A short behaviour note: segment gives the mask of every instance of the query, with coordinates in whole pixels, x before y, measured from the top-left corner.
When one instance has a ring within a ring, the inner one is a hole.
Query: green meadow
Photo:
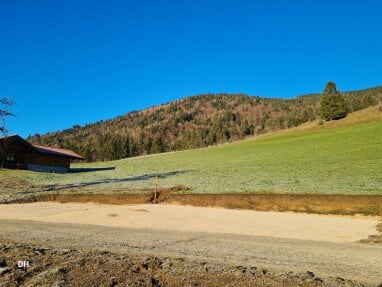
[[[194,193],[299,193],[322,194],[382,194],[382,114],[376,106],[350,115],[345,119],[320,125],[316,121],[293,129],[255,137],[242,141],[206,148],[145,156],[116,161],[82,164],[75,164],[73,168],[87,168],[116,167],[116,170],[57,174],[38,173],[26,171],[0,170],[0,179],[10,178],[19,179],[38,188],[68,190],[76,192],[135,192],[139,189],[153,188],[155,184],[155,174],[159,175],[158,182],[160,187],[169,187],[180,185],[189,188],[183,192]]]

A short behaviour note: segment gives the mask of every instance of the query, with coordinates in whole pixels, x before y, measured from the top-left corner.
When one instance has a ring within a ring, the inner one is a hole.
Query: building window
[[[58,165],[58,161],[56,160],[53,161],[53,166],[57,167]]]
[[[6,157],[6,160],[9,161],[15,161],[15,155],[12,153],[8,153]]]

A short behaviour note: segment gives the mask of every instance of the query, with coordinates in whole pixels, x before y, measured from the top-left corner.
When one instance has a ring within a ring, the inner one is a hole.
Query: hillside
[[[137,192],[141,189],[153,188],[155,184],[155,173],[159,172],[159,187],[170,187],[182,185],[188,188],[190,193],[288,193],[331,194],[382,194],[382,125],[382,114],[379,105],[350,114],[344,119],[319,125],[317,122],[305,124],[295,128],[267,134],[241,141],[206,148],[144,156],[109,162],[90,163],[74,166],[78,168],[90,168],[115,166],[117,170],[75,173],[62,175],[56,174],[34,173],[26,171],[1,171],[1,178],[19,178],[32,185],[49,187],[63,191],[107,193],[114,192]]]
[[[241,94],[209,94],[185,98],[174,102],[136,112],[132,112],[112,120],[102,121],[84,126],[77,126],[63,131],[39,135],[35,135],[28,138],[31,143],[71,149],[82,155],[89,161],[100,161],[120,159],[142,155],[204,147],[238,140],[253,136],[297,126],[303,123],[315,120],[318,116],[319,103],[321,95],[316,94],[301,96],[291,99],[273,99],[249,96]],[[382,99],[382,87],[344,93],[348,102],[350,112],[359,110],[380,103]]]

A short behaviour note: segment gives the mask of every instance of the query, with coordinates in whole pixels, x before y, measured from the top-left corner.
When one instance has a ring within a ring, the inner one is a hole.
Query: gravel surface
[[[270,212],[247,210],[239,210],[220,208],[154,204],[116,205],[88,203],[69,203],[45,202],[36,202],[36,203],[0,205],[0,219],[34,220],[39,221],[61,223],[91,224],[108,226],[131,227],[171,230],[182,232],[184,231],[213,232],[297,239],[339,242],[356,242],[378,234],[376,227],[380,221],[380,217],[372,216],[349,216],[327,215],[286,212]]]
[[[369,286],[376,286],[382,283],[382,245],[378,245],[354,243],[340,243],[253,236],[198,232],[183,232],[123,227],[114,227],[40,222],[34,221],[0,220],[0,240],[5,241],[10,240],[25,244],[41,244],[63,248],[79,249],[88,251],[92,250],[130,254],[179,258],[209,262],[216,264],[232,264],[236,266],[259,267],[273,270],[277,273],[293,272],[297,274],[311,272],[318,274],[320,278],[342,278],[361,282]],[[357,286],[355,285],[325,285],[329,286]],[[294,284],[285,286],[299,286]],[[276,284],[267,286],[280,286]]]

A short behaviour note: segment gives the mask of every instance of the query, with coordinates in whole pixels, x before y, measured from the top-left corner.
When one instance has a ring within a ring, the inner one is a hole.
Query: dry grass
[[[318,121],[307,123],[293,129],[288,130],[290,131],[294,130],[299,131],[311,131],[331,128],[342,127],[352,126],[357,125],[374,122],[381,121],[382,119],[382,113],[379,108],[379,106],[375,106],[349,114],[346,118],[339,120],[335,120],[326,122],[322,125],[318,125]]]
[[[0,188],[9,189],[11,190],[26,189],[34,187],[27,181],[14,176],[12,176],[8,174],[0,174]]]
[[[319,120],[314,121],[305,123],[299,126],[283,130],[275,131],[260,135],[256,136],[255,139],[267,138],[276,136],[292,134],[297,133],[302,133],[306,132],[324,130],[333,128],[354,126],[362,124],[377,122],[382,120],[382,115],[381,108],[379,105],[371,107],[356,112],[350,113],[347,117],[340,120],[324,121],[323,125],[319,125]],[[247,139],[247,141],[253,140],[255,138],[252,137]]]
[[[234,209],[246,209],[262,211],[278,211],[282,212],[287,211],[326,214],[331,214],[352,215],[356,214],[371,215],[382,215],[382,196],[374,195],[319,195],[297,194],[209,194],[186,194],[182,195],[176,194],[171,194],[166,200],[167,203],[211,207],[222,207]]]
[[[358,214],[378,216],[382,216],[382,196],[370,195],[305,195],[271,194],[177,194],[171,193],[171,190],[159,190],[164,193],[158,197],[158,202],[171,204],[188,205],[206,207],[220,207],[234,209],[242,209],[262,211],[278,211],[282,212],[287,211],[324,214],[352,215]],[[108,194],[48,194],[26,198],[21,201],[23,202],[52,201],[66,203],[71,202],[84,203],[88,202],[119,205],[126,204],[144,204],[153,202],[153,193],[147,194],[116,194],[112,195]],[[382,222],[378,228],[382,233]]]

